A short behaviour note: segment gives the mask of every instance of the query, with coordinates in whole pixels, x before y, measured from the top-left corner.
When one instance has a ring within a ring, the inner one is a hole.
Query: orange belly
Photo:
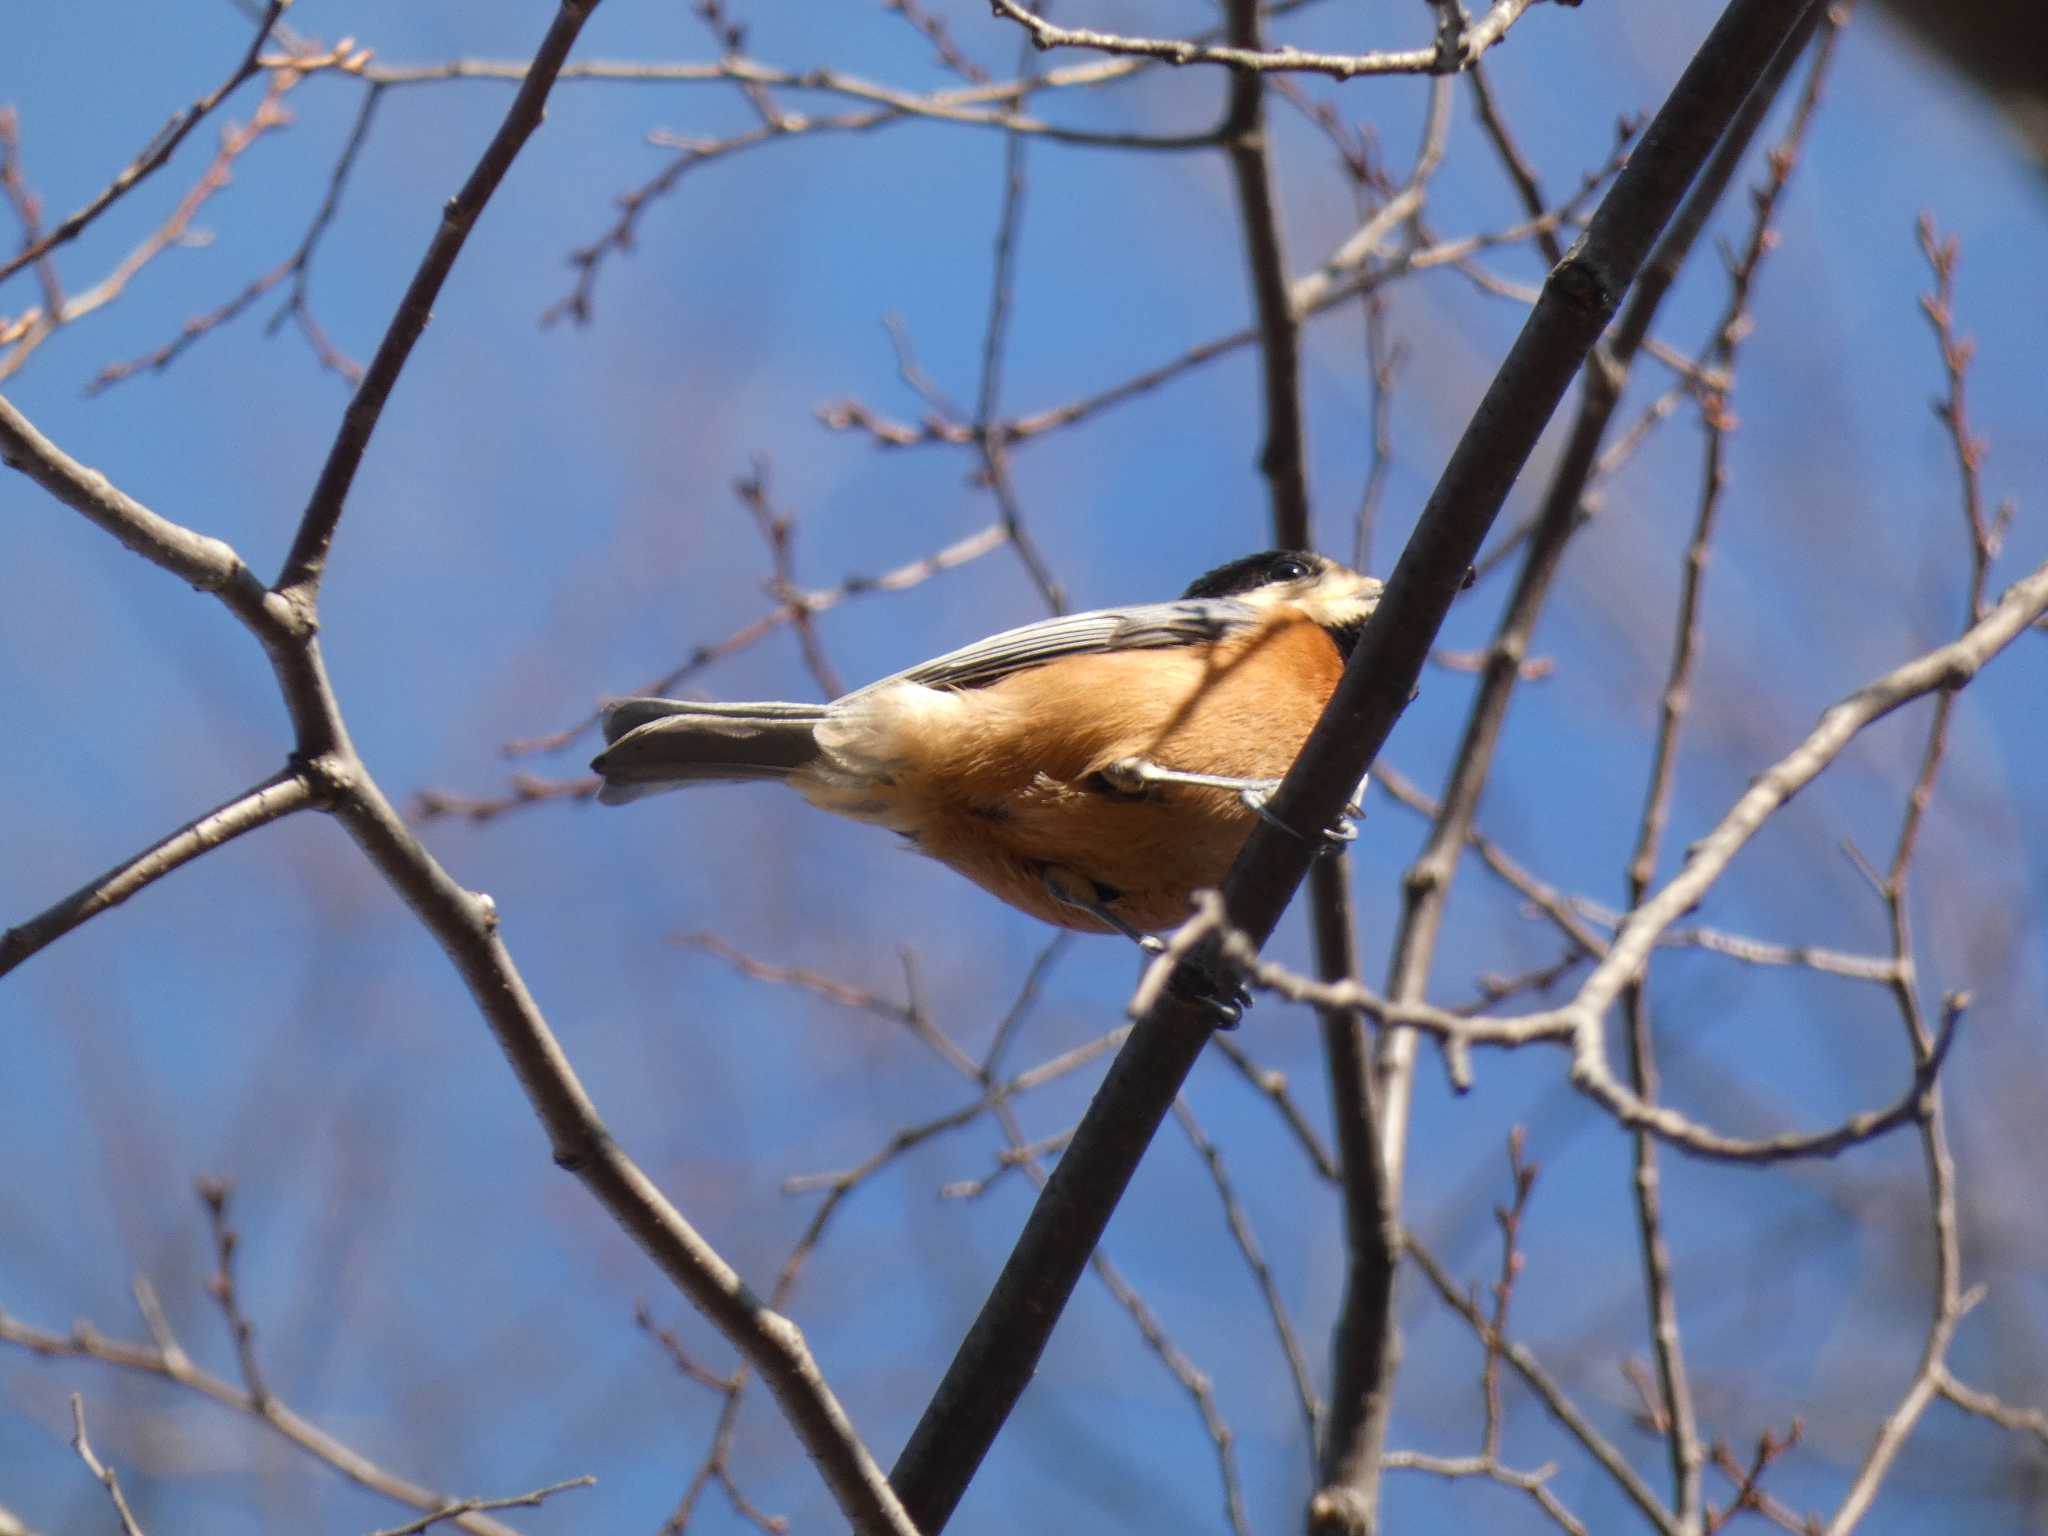
[[[1172,928],[1187,917],[1195,890],[1219,886],[1257,817],[1233,791],[1165,784],[1136,795],[1118,792],[1098,776],[1109,765],[1134,756],[1174,770],[1244,779],[1278,779],[1290,767],[1342,672],[1342,659],[1327,634],[1307,621],[1285,619],[1221,645],[1076,656],[949,696],[942,709],[877,710],[859,755],[885,767],[868,778],[798,778],[797,787],[820,806],[884,825],[1011,905],[1058,927],[1107,932],[1098,918],[1056,900],[1047,882],[1084,895],[1142,932]]]

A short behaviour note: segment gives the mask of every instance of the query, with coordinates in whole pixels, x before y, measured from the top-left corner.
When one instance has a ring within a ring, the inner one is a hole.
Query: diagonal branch
[[[521,145],[538,123],[545,94],[595,0],[563,0],[506,119],[445,218],[342,428],[276,591],[265,591],[231,547],[161,517],[58,449],[0,399],[0,456],[135,550],[221,599],[259,640],[271,661],[297,736],[294,766],[444,950],[464,980],[548,1134],[557,1164],[575,1172],[625,1229],[762,1374],[855,1531],[911,1536],[913,1528],[790,1321],[764,1304],[620,1147],[598,1115],[499,937],[495,904],[455,882],[406,826],[359,757],[348,735],[316,638],[319,577],[349,482],[395,378],[470,227]]]
[[[103,474],[77,461],[51,442],[6,398],[0,395],[0,462],[21,472],[62,503],[79,512],[126,547],[182,579],[197,590],[218,595],[238,611],[262,605],[264,594],[260,584],[230,545],[166,519],[118,489]]]
[[[294,769],[287,769],[191,822],[120,865],[114,867],[33,918],[0,934],[0,977],[4,975],[50,943],[199,856],[243,834],[316,804],[317,797],[310,777]]]
[[[1681,872],[1631,914],[1572,1005],[1595,1022],[1642,965],[1659,935],[1692,908],[1766,819],[1814,779],[1861,730],[1911,701],[1935,692],[1949,693],[1966,685],[1987,662],[2048,610],[2048,563],[2010,587],[1980,620],[1957,638],[1868,683],[1825,711],[1814,731],[1794,751],[1760,776],[1711,831],[1691,845]]]
[[[1319,1024],[1330,1083],[1333,1119],[1342,1166],[1346,1255],[1343,1299],[1332,1333],[1331,1404],[1316,1464],[1317,1486],[1309,1501],[1309,1528],[1320,1533],[1372,1527],[1400,1345],[1394,1314],[1397,1261],[1401,1238],[1399,1215],[1384,1156],[1371,1049],[1363,1014],[1357,1008],[1319,1008]],[[1348,886],[1348,857],[1319,860],[1309,874],[1318,971],[1326,982],[1356,981],[1360,974]],[[1395,219],[1419,213],[1429,180],[1441,163],[1449,122],[1449,81],[1434,82],[1417,159],[1406,183],[1345,246],[1347,250],[1368,254]]]
[[[429,319],[434,302],[483,209],[525,143],[544,118],[544,103],[568,52],[599,0],[563,0],[500,127],[461,190],[443,208],[441,223],[343,417],[342,422],[275,586],[303,603],[314,597],[350,487],[396,381]]]
[[[1806,8],[1779,0],[1734,0],[1695,56],[1572,253],[1555,271],[1452,457],[1322,718],[1268,808],[1283,826],[1331,825],[1401,713],[1437,632],[1504,498],[1565,391],[1722,132]],[[1025,1386],[1092,1249],[1211,1030],[1211,1016],[1170,987],[1160,989],[1118,1056],[895,1468],[893,1481],[917,1526],[931,1536],[943,1527]],[[1306,873],[1314,851],[1307,842],[1263,824],[1251,835],[1225,886],[1231,922],[1263,943]],[[1183,991],[1196,991],[1221,963],[1212,944],[1175,967]]]
[[[1797,57],[1799,32],[1811,24],[1811,9],[1743,102],[1705,169],[1649,256],[1618,322],[1587,370],[1580,404],[1542,501],[1512,595],[1498,625],[1429,839],[1404,878],[1404,906],[1387,988],[1398,1002],[1418,1001],[1425,992],[1456,866],[1472,825],[1530,641],[1580,514],[1582,499],[1632,361],[1667,293],[1747,150],[1778,88]],[[1396,1028],[1381,1039],[1378,1067],[1384,1113],[1382,1129],[1391,1179],[1397,1190],[1402,1180],[1416,1042],[1411,1033]]]

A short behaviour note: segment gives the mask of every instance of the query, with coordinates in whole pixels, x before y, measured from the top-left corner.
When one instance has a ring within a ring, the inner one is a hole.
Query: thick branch
[[[1316,1464],[1318,1486],[1308,1503],[1311,1532],[1370,1530],[1375,1522],[1382,1459],[1400,1350],[1394,1307],[1401,1226],[1384,1156],[1370,1046],[1361,1009],[1331,1006],[1319,1009],[1319,1023],[1330,1082],[1334,1126],[1342,1165],[1346,1267],[1342,1305],[1332,1332],[1331,1403]],[[1319,860],[1310,873],[1312,924],[1319,972],[1326,982],[1356,982],[1360,976],[1346,874],[1349,860]],[[1364,262],[1399,207],[1404,218],[1419,212],[1429,179],[1441,162],[1449,121],[1449,81],[1435,81],[1417,159],[1406,184],[1341,250]]]
[[[498,936],[494,905],[452,881],[395,812],[354,751],[321,659],[314,622],[319,575],[348,486],[379,412],[464,238],[516,151],[537,124],[546,91],[595,0],[565,0],[501,128],[448,213],[345,421],[302,525],[279,592],[265,592],[231,548],[161,518],[52,445],[0,399],[0,455],[140,553],[222,599],[265,645],[297,732],[297,768],[442,946],[461,974],[548,1132],[557,1163],[576,1172],[620,1223],[762,1374],[856,1531],[914,1536],[913,1527],[821,1376],[794,1325],[761,1302],[609,1136]]]
[[[1673,281],[1738,167],[1771,101],[1795,60],[1808,13],[1743,102],[1710,160],[1648,258],[1622,315],[1586,373],[1581,402],[1545,493],[1513,593],[1497,628],[1430,837],[1406,876],[1404,909],[1388,983],[1390,995],[1401,1003],[1419,1000],[1426,988],[1453,876],[1470,829],[1528,647],[1573,530],[1578,526],[1583,496],[1632,361]],[[1398,1194],[1403,1172],[1415,1041],[1410,1033],[1396,1029],[1381,1041],[1382,1128],[1390,1177]]]
[[[412,908],[460,972],[548,1134],[557,1164],[575,1174],[663,1271],[759,1371],[857,1532],[914,1536],[914,1528],[825,1381],[794,1323],[769,1308],[615,1142],[542,1015],[499,936],[496,909],[488,897],[462,889],[426,851],[366,774],[345,787],[335,812],[375,867]]]
[[[77,461],[48,440],[4,396],[0,396],[0,461],[26,475],[61,502],[79,512],[131,550],[181,578],[197,590],[222,595],[225,602],[261,607],[262,587],[230,545],[163,518],[114,486],[105,475]]]
[[[1782,0],[1735,0],[1706,40],[1568,259],[1558,267],[1448,465],[1328,708],[1269,807],[1286,827],[1332,824],[1401,712],[1464,575],[1537,437],[1714,143],[1805,9]],[[927,1536],[942,1528],[1034,1369],[1042,1348],[1147,1145],[1207,1038],[1208,1022],[1169,988],[1160,989],[1111,1069],[892,1475],[907,1508]],[[1261,824],[1241,853],[1224,892],[1231,921],[1263,943],[1305,874],[1313,851],[1305,840]],[[1212,950],[1181,969],[1189,989],[1214,955]]]

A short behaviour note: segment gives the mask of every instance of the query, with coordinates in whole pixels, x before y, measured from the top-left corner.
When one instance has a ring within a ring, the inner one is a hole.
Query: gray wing
[[[903,681],[939,688],[981,687],[1011,674],[1070,655],[1171,647],[1211,641],[1260,622],[1260,609],[1232,599],[1196,599],[1066,615],[1003,632],[870,685],[859,692]]]

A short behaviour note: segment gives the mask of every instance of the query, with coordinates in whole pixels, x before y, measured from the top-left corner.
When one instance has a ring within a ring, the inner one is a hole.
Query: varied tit
[[[1178,601],[1061,616],[996,635],[822,704],[691,702],[642,697],[613,704],[603,719],[608,749],[594,761],[606,804],[704,781],[782,780],[822,809],[888,828],[1014,907],[1056,926],[1137,937],[1181,924],[1197,890],[1218,887],[1261,813],[1260,802],[1292,764],[1337,682],[1383,584],[1309,551],[1269,551],[1234,561],[1199,577]]]

